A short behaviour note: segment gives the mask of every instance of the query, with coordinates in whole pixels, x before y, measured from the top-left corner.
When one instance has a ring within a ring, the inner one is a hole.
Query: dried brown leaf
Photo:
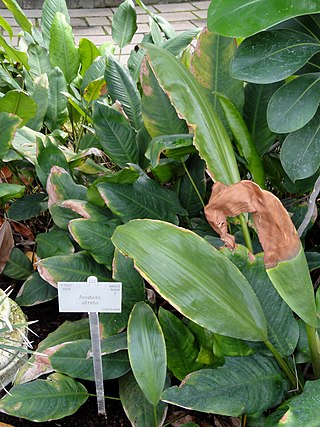
[[[4,268],[10,257],[11,252],[14,246],[14,242],[11,227],[9,222],[8,221],[4,221],[1,226],[0,229],[0,273],[2,272]]]
[[[227,217],[233,217],[245,212],[252,213],[252,217],[259,237],[260,242],[264,250],[264,257],[266,268],[271,268],[277,265],[279,262],[292,259],[297,255],[300,249],[300,239],[287,211],[283,206],[278,198],[271,193],[262,189],[256,184],[247,180],[228,186],[218,182],[214,184],[209,202],[205,209],[205,214],[209,223],[220,236],[227,246],[231,248],[235,246],[234,237],[228,234],[227,223]]]
[[[20,235],[25,238],[33,242],[34,242],[35,238],[33,233],[29,227],[19,222],[13,221],[11,221],[11,225],[15,233]]]

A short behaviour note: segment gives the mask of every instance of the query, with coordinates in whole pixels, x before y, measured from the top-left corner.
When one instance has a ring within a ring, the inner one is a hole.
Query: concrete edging
[[[69,9],[79,9],[86,8],[84,9],[93,8],[98,8],[115,7],[119,5],[123,0],[66,0]],[[43,4],[44,0],[17,0],[20,5],[23,9],[41,9]],[[144,3],[149,4],[153,4],[162,3],[160,4],[169,3],[177,3],[185,1],[183,0],[166,0],[162,2],[158,0],[145,0]],[[0,9],[5,9],[4,4],[0,1]]]

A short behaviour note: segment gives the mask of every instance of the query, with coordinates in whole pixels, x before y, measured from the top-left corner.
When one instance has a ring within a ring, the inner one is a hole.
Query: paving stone
[[[110,35],[112,34],[112,30],[111,25],[107,26],[103,26],[104,33]]]
[[[192,12],[185,12],[181,13],[177,12],[172,12],[174,13],[163,13],[159,16],[161,16],[167,20],[168,22],[183,21],[194,19],[194,16]]]
[[[93,42],[96,46],[101,46],[103,43],[108,42],[112,42],[112,38],[110,36],[106,35],[97,35],[93,36],[85,37],[87,38]],[[75,40],[76,44],[79,44],[80,39],[84,37],[82,36],[75,36]]]
[[[140,14],[142,15],[137,15],[137,22],[138,24],[145,23],[149,23],[149,15],[147,14]]]
[[[158,4],[154,5],[154,8],[163,13],[166,12],[180,12],[187,11],[198,10],[192,4],[188,3],[172,3],[170,4]]]
[[[85,18],[88,23],[89,26],[101,26],[109,24],[110,22],[106,16],[101,16],[99,17],[87,17]]]
[[[206,10],[208,9],[211,2],[209,1],[198,1],[190,3],[195,6],[198,9],[202,10]]]
[[[171,22],[171,24],[176,31],[185,31],[190,29],[194,29],[196,27],[191,21],[187,21],[183,22],[179,21],[181,22]]]
[[[121,56],[124,55],[130,55],[131,51],[134,49],[135,45],[129,44],[131,45],[128,45],[123,48],[122,48],[121,52]],[[118,56],[120,52],[120,50],[118,46],[117,46],[115,50],[115,56]]]
[[[36,9],[32,9],[30,10],[24,10],[24,12],[27,17],[36,18],[41,18],[42,14],[42,10]],[[2,14],[1,12],[0,14]]]
[[[112,16],[114,11],[110,8],[95,8],[93,9],[70,9],[69,12],[70,17],[77,17],[81,16],[86,17],[91,17],[108,16]]]
[[[106,34],[102,26],[97,26],[95,27],[73,27],[73,31],[75,36],[88,36],[97,35],[97,36]]]
[[[207,25],[207,20],[205,19],[200,19],[196,20],[192,20],[191,22],[198,28],[202,28]]]
[[[148,33],[149,31],[149,25],[147,24],[139,24],[137,27],[137,33]]]
[[[193,11],[193,14],[199,18],[202,19],[206,19],[207,17],[207,10],[196,10],[198,11]]]
[[[70,19],[70,23],[72,27],[87,27],[88,25],[88,24],[83,16],[83,18],[77,18],[73,17]]]

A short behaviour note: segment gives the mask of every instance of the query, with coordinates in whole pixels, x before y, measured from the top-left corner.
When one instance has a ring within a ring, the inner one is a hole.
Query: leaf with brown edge
[[[11,250],[12,250],[14,246],[14,242],[11,227],[9,222],[8,221],[4,221],[0,228],[0,273],[1,273],[10,257]]]
[[[227,223],[227,217],[233,217],[245,212],[251,213],[259,239],[264,251],[264,261],[269,278],[280,295],[293,311],[297,314],[307,323],[316,327],[317,323],[313,286],[311,280],[305,255],[298,235],[288,213],[278,198],[271,193],[260,188],[257,184],[247,180],[228,186],[218,182],[213,186],[211,197],[208,204],[205,208],[205,214],[209,223],[230,249],[235,247],[234,237],[228,234]]]

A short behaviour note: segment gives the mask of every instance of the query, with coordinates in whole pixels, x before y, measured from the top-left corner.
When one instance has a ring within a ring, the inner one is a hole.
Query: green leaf
[[[112,23],[112,38],[117,45],[122,48],[130,43],[137,29],[137,20],[136,11],[132,0],[126,0],[122,2],[115,12],[113,16]]]
[[[194,29],[191,29],[183,32],[172,37],[163,43],[162,47],[164,48],[176,56],[182,53],[198,35],[200,31],[199,27]]]
[[[37,272],[29,276],[21,288],[15,300],[20,306],[31,306],[46,302],[51,300],[57,297],[57,290],[47,282],[41,278]]]
[[[98,78],[100,79],[95,80],[88,84],[88,85],[84,91],[84,98],[87,102],[89,104],[93,101],[101,97],[105,93],[106,83],[103,77]]]
[[[106,64],[106,58],[104,57],[97,57],[89,67],[86,71],[81,85],[81,91],[84,92],[84,91],[91,82],[99,79],[104,77],[105,68]]]
[[[120,166],[124,166],[127,163],[138,163],[139,152],[136,140],[134,128],[130,127],[125,117],[113,108],[102,102],[96,101],[93,105],[93,122],[95,130],[103,149],[112,160]]]
[[[74,248],[70,240],[69,236],[67,232],[62,230],[52,230],[46,233],[41,233],[37,235],[36,240],[37,247],[36,250],[38,257],[42,258],[46,258],[59,255],[70,255],[74,252]]]
[[[31,34],[32,24],[32,23],[26,16],[17,1],[13,0],[2,0],[7,9],[11,11],[16,21],[23,31],[25,31]]]
[[[235,141],[240,155],[244,157],[247,163],[247,167],[252,177],[253,181],[263,188],[265,187],[265,178],[262,161],[258,155],[256,148],[252,140],[250,133],[242,116],[231,100],[221,94],[218,94],[218,99],[225,115],[229,126],[234,136]]]
[[[17,116],[22,120],[19,126],[20,127],[24,126],[30,118],[34,117],[37,111],[37,105],[35,102],[28,94],[21,90],[11,90],[4,95],[1,99],[0,108],[0,112],[4,112],[11,113]]]
[[[48,178],[47,190],[49,197],[49,207],[54,203],[58,203],[70,199],[86,200],[86,187],[79,185],[74,182],[72,178],[67,171],[62,168],[57,166],[52,166],[50,174]]]
[[[124,225],[117,227],[112,239],[115,246],[124,254],[133,258],[137,269],[155,288],[158,292],[186,317],[214,332],[233,337],[255,341],[265,341],[267,334],[266,320],[256,296],[246,279],[228,259],[203,239],[192,232],[161,221],[141,220],[136,220]],[[227,281],[228,287],[224,286]]]
[[[33,165],[36,163],[36,143],[38,138],[43,141],[45,140],[45,136],[39,132],[37,132],[25,126],[19,129],[18,129],[12,142],[13,148],[24,158]]]
[[[311,120],[315,114],[318,108],[320,100],[320,73],[312,73],[300,76],[284,85],[273,94],[268,105],[267,116],[269,126],[272,131],[278,133],[287,133],[295,131],[301,128]]]
[[[28,59],[28,57],[26,53],[18,50],[14,48],[6,42],[5,38],[0,34],[0,45],[10,60],[20,63],[28,70],[29,70]]]
[[[5,267],[2,273],[7,276],[14,279],[19,280],[26,280],[33,271],[32,265],[30,261],[24,253],[19,249],[15,247],[11,250],[10,258]]]
[[[47,203],[45,200],[47,197],[47,195],[43,193],[36,193],[38,194],[27,195],[16,201],[11,205],[8,211],[8,217],[13,220],[18,221],[22,221],[33,218],[37,216],[42,212],[44,212],[47,208]]]
[[[53,20],[50,32],[50,44],[49,48],[50,60],[53,67],[59,67],[63,72],[67,82],[70,84],[77,76],[80,65],[80,59],[78,49],[75,44],[72,28],[68,23],[63,13],[57,12]]]
[[[133,427],[148,427],[152,426],[159,427],[163,426],[167,411],[167,405],[160,401],[156,407],[156,413],[157,421],[155,425],[154,406],[148,401],[138,385],[132,372],[130,372],[123,377],[119,379],[119,391],[121,402],[125,411],[125,412]]]
[[[31,93],[31,97],[35,102],[37,106],[37,110],[36,115],[27,122],[28,127],[37,131],[40,131],[43,126],[43,124],[47,109],[48,105],[48,96],[49,84],[47,74],[40,75],[42,76],[34,78],[34,87]]]
[[[46,138],[45,146],[40,139],[37,145],[38,150],[36,168],[37,175],[39,178],[43,186],[46,187],[48,177],[50,173],[53,166],[62,168],[69,169],[69,166],[63,151],[48,138]]]
[[[127,350],[127,332],[123,332],[115,335],[113,335],[107,338],[101,342],[101,350],[103,354],[108,354],[115,353],[121,350]]]
[[[114,247],[111,241],[112,235],[116,227],[114,223],[104,224],[87,219],[74,219],[69,224],[69,230],[73,237],[82,249],[88,250],[97,263],[105,265],[109,269],[111,269],[114,250]]]
[[[310,273],[312,271],[320,268],[320,253],[318,252],[305,252],[305,253],[307,260]]]
[[[172,371],[175,377],[181,380],[191,372],[201,368],[203,365],[196,361],[198,356],[199,350],[193,335],[187,327],[183,324],[181,320],[168,311],[163,309],[160,306],[159,315],[159,320],[164,336],[166,344],[168,368]]]
[[[243,41],[237,50],[236,54],[231,65],[231,74],[235,77],[242,80],[255,83],[261,83],[265,84],[280,81],[293,74],[306,64],[313,55],[320,51],[320,44],[315,38],[303,33],[287,29],[280,29],[259,33]]]
[[[0,202],[3,204],[12,199],[22,197],[25,191],[25,187],[20,185],[14,184],[0,183]]]
[[[119,184],[106,182],[97,185],[98,190],[107,205],[112,212],[120,217],[125,222],[129,221],[136,218],[149,218],[166,220],[175,223],[177,214],[184,215],[185,211],[181,206],[177,195],[172,191],[161,187],[158,183],[151,179],[140,169],[140,176],[133,184]]]
[[[289,407],[288,411],[284,414],[277,425],[282,426],[291,427],[300,426],[317,427],[318,423],[317,417],[315,415],[317,412],[318,404],[320,396],[320,380],[314,381],[307,381],[305,385],[304,391],[299,395],[294,397],[287,402],[282,405]]]
[[[35,44],[31,44],[28,48],[29,63],[30,69],[30,73],[32,77],[39,77],[44,74],[49,75],[52,71],[52,67],[50,62],[50,58],[47,50],[43,47]]]
[[[38,266],[38,270],[41,277],[53,286],[57,287],[57,283],[63,281],[86,281],[89,276],[92,275],[96,276],[100,282],[110,281],[110,274],[106,268],[94,262],[92,258],[86,252],[80,252],[70,255],[62,255],[50,257],[39,261]]]
[[[56,66],[53,71],[49,74],[48,79],[49,83],[48,102],[48,106],[45,118],[45,125],[51,130],[60,129],[63,124],[65,123],[69,116],[68,109],[68,101],[66,97],[61,92],[67,92],[67,87],[66,80],[62,71]]]
[[[1,86],[4,84],[8,85],[10,89],[21,89],[19,85],[16,80],[12,77],[6,69],[0,64],[0,70]]]
[[[49,46],[51,33],[50,34],[53,21],[57,12],[62,13],[65,17],[67,23],[70,23],[70,19],[67,8],[66,1],[64,0],[45,0],[43,6],[42,10],[41,23],[41,27],[44,39],[48,47]]]
[[[275,83],[267,85],[260,85],[249,83],[245,87],[245,102],[243,112],[243,116],[251,134],[252,139],[260,156],[264,155],[275,141],[276,136],[270,129],[267,122],[267,107],[274,92],[280,87],[282,83]]]
[[[288,135],[282,145],[280,156],[281,163],[286,173],[293,182],[300,179],[304,179],[309,177],[316,173],[320,165],[320,154],[319,150],[320,136],[320,115],[316,115],[306,126]]]
[[[141,106],[141,97],[136,85],[126,68],[121,65],[111,54],[106,60],[105,79],[107,83],[107,91],[113,102],[119,101],[130,121],[130,122],[135,129],[140,129],[142,125]]]
[[[49,358],[53,369],[58,372],[65,374],[73,378],[77,378],[87,380],[94,381],[94,372],[92,355],[88,356],[92,347],[91,340],[78,340],[64,345],[52,354]],[[103,356],[102,358],[103,370],[103,376],[104,380],[114,379],[122,376],[130,370],[130,366],[128,356],[126,351],[119,351],[119,352]]]
[[[208,12],[208,23],[209,29],[223,35],[228,36],[246,37],[280,22],[296,16],[309,14],[320,12],[320,7],[317,0],[307,0],[303,2],[292,2],[292,0],[281,0],[281,3],[277,0],[257,0],[248,2],[247,0],[229,0],[227,3],[223,0],[216,0],[210,4]]]
[[[89,396],[88,392],[83,385],[70,378],[60,374],[52,374],[45,380],[38,380],[24,384],[20,384],[11,388],[10,393],[5,396],[0,402],[0,409],[7,414],[38,422],[42,422],[50,420],[63,418],[76,412],[82,404],[86,401]]]
[[[154,138],[161,135],[184,134],[188,134],[188,128],[184,120],[179,117],[174,107],[171,103],[167,95],[159,84],[150,66],[147,62],[144,62],[141,69],[140,77],[143,90],[142,101],[142,114],[145,126],[150,136]]]
[[[152,68],[165,92],[168,93],[171,101],[181,116],[185,118],[190,127],[194,129],[194,144],[198,150],[201,157],[206,161],[208,172],[213,178],[227,185],[237,182],[240,180],[234,153],[232,146],[226,131],[213,109],[213,107],[201,86],[183,65],[176,58],[166,51],[158,47],[147,44],[147,56]]]
[[[213,351],[214,355],[219,358],[223,358],[226,356],[234,357],[237,356],[247,356],[255,352],[254,350],[247,345],[244,341],[230,337],[222,336],[224,335],[214,334],[214,338]]]
[[[148,401],[155,407],[159,402],[161,393],[165,385],[166,373],[166,349],[163,334],[159,323],[152,309],[145,302],[137,302],[131,313],[128,324],[128,349],[130,362],[134,376],[138,384]]]
[[[0,148],[0,158],[3,159],[7,154],[9,150],[16,131],[23,120],[13,114],[5,112],[0,112],[0,133],[1,137]]]
[[[251,355],[253,356],[227,358],[224,366],[216,369],[201,370],[190,374],[184,382],[179,387],[175,386],[164,391],[161,397],[163,401],[186,408],[199,411],[231,416],[239,416],[242,414],[249,414],[260,413],[280,403],[289,386],[275,360],[261,355]]]
[[[187,154],[193,151],[189,148],[194,146],[192,144],[193,140],[193,135],[187,134],[175,134],[173,135],[161,135],[155,138],[149,143],[148,148],[145,155],[150,161],[152,167],[156,167],[160,162],[160,157],[162,153],[163,153],[169,157],[171,157],[170,152],[183,148],[182,153]],[[183,149],[187,148],[187,150]]]
[[[4,17],[0,16],[0,25],[8,34],[10,38],[11,41],[13,37],[13,34],[14,36],[13,30],[11,26],[8,22]]]
[[[81,75],[84,76],[86,72],[92,64],[95,59],[99,56],[101,55],[99,50],[91,40],[84,38],[82,38],[79,43],[79,51],[81,67]]]

